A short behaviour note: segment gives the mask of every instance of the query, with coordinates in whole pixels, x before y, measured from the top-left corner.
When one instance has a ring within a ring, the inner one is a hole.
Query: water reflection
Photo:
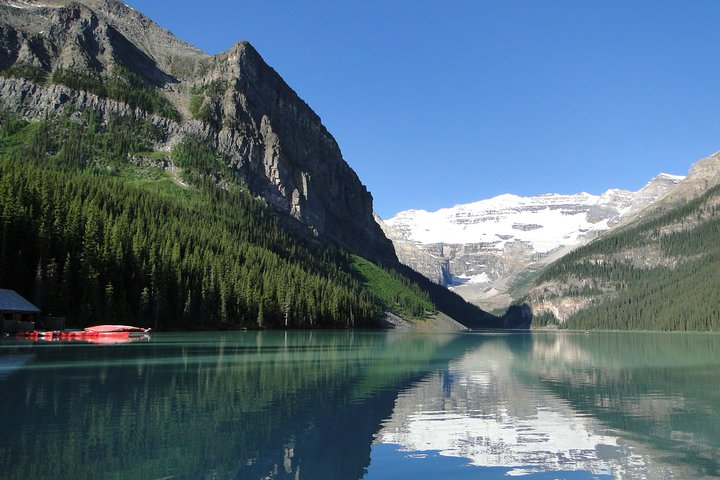
[[[674,467],[682,470],[681,478],[704,475],[714,478],[720,476],[720,388],[720,337],[716,334],[638,333],[594,333],[586,336],[570,334],[537,337],[531,356],[533,369],[541,383],[552,393],[568,400],[576,410],[600,420],[605,424],[622,432],[625,438],[651,450],[655,456],[671,459]],[[567,345],[574,354],[570,357],[553,352],[554,362],[549,361],[548,352],[557,350],[556,343]]]
[[[107,346],[72,344],[29,345],[18,341],[0,341],[0,470],[2,478],[94,478],[335,479],[422,478],[649,478],[699,478],[717,476],[720,444],[718,390],[720,358],[719,336],[600,334],[585,335],[561,334],[411,334],[360,332],[239,332],[233,333],[154,335],[147,343]]]
[[[434,452],[441,456],[465,458],[468,465],[479,466],[469,478],[497,478],[498,474],[540,479],[538,472],[554,471],[554,478],[577,478],[583,471],[594,478],[708,478],[717,476],[720,447],[718,392],[706,385],[717,385],[720,378],[720,338],[716,336],[651,334],[594,334],[589,336],[567,333],[544,334],[497,336],[480,342],[476,348],[450,363],[446,373],[430,375],[399,396],[392,417],[384,422],[375,442],[397,446],[397,454],[411,457],[419,452]],[[367,479],[379,478],[371,467]]]
[[[382,419],[390,415],[398,390],[423,377],[429,369],[436,368],[433,357],[453,336],[395,336],[382,333],[325,332],[243,332],[234,334],[154,335],[149,343],[109,346],[80,345],[23,345],[18,342],[0,344],[0,355],[34,354],[33,360],[15,368],[0,384],[0,401],[4,411],[0,419],[0,469],[3,478],[171,478],[260,478],[359,479],[368,465],[372,438]]]

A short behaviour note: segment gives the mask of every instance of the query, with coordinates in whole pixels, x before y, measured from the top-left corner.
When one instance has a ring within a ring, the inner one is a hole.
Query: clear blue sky
[[[320,116],[343,150],[344,157],[374,195],[376,211],[384,218],[408,208],[432,210],[506,193],[529,195],[545,193],[601,192],[609,188],[638,189],[658,172],[685,174],[693,162],[720,149],[720,1],[587,1],[571,0],[425,1],[247,1],[130,0],[126,2],[181,38],[211,54],[225,50],[238,40],[248,40]]]

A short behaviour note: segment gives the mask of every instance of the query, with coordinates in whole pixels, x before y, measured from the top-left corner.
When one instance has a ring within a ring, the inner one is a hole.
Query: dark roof
[[[0,311],[39,313],[41,310],[13,290],[5,289],[0,289]]]

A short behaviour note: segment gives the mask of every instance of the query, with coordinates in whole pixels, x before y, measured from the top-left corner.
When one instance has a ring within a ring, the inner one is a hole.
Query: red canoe
[[[151,329],[125,325],[98,325],[79,330],[41,331],[18,332],[17,335],[34,340],[77,340],[95,343],[122,343],[131,341],[142,338],[149,338],[148,334]]]
[[[84,331],[88,332],[103,333],[109,333],[132,332],[139,332],[146,333],[150,332],[151,328],[142,328],[133,326],[123,325],[98,325],[84,328]]]

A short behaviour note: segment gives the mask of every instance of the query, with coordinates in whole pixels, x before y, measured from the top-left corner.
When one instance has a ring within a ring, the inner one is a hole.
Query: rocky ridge
[[[686,202],[702,195],[708,190],[720,184],[720,152],[716,152],[692,164],[690,169],[686,178],[658,201],[654,208],[661,210],[666,210],[672,208],[680,203]]]
[[[393,240],[399,259],[437,283],[448,286],[466,299],[487,309],[506,307],[512,300],[511,290],[520,280],[579,246],[583,245],[637,216],[641,212],[678,186],[683,177],[660,174],[638,191],[611,189],[601,195],[583,193],[572,195],[549,194],[532,197],[505,195],[431,212],[412,210],[401,212],[383,222],[383,231]]]
[[[64,111],[90,108],[106,117],[111,113],[149,119],[164,132],[154,149],[168,152],[183,139],[193,137],[215,147],[231,170],[255,194],[264,198],[279,212],[305,226],[309,235],[330,239],[372,260],[396,260],[392,245],[385,237],[372,216],[372,196],[343,158],[338,145],[317,116],[247,42],[239,42],[226,52],[211,56],[181,41],[140,13],[117,0],[48,1],[0,0],[0,69],[6,72],[0,79],[1,105],[31,120]],[[151,113],[125,103],[22,74],[28,68],[49,78],[57,71],[85,72],[105,79],[125,69],[160,90],[179,112],[177,120]]]

